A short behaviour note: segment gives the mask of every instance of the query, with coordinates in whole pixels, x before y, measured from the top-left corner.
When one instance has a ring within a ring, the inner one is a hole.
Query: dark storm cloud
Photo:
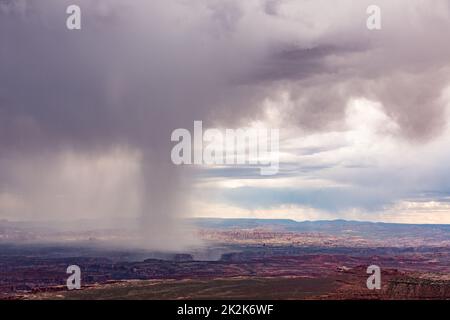
[[[71,144],[97,147],[112,143],[128,142],[139,146],[167,144],[167,136],[175,127],[190,125],[192,120],[204,118],[217,107],[221,113],[233,114],[239,110],[239,97],[233,99],[234,104],[226,104],[227,95],[233,96],[241,94],[227,85],[227,77],[236,77],[248,67],[234,60],[234,53],[221,53],[221,47],[214,47],[215,39],[202,24],[227,31],[229,27],[217,14],[217,9],[210,11],[208,21],[195,21],[196,17],[182,16],[191,13],[188,7],[177,2],[173,7],[173,12],[165,12],[165,3],[157,1],[153,4],[125,5],[122,1],[102,2],[105,6],[114,8],[118,3],[125,7],[119,19],[97,21],[96,6],[88,2],[80,4],[83,8],[83,29],[78,32],[71,32],[65,29],[65,8],[70,1],[43,1],[38,3],[26,2],[27,14],[19,19],[16,14],[3,12],[1,22],[1,102],[2,122],[1,147],[17,146],[24,142],[24,147]]]
[[[364,49],[354,47],[344,48],[326,46],[303,49],[287,49],[270,57],[263,67],[253,75],[252,81],[261,81],[275,83],[289,93],[292,106],[285,111],[287,122],[294,121],[302,127],[314,130],[323,130],[343,119],[349,99],[363,97],[382,103],[386,113],[399,124],[404,136],[412,139],[427,140],[440,133],[444,127],[445,102],[442,98],[443,91],[449,84],[450,48],[445,48],[448,55],[424,65],[415,65],[414,61],[397,61],[396,66],[389,61],[391,54],[395,54],[398,47],[383,48],[381,52],[371,45]],[[423,55],[423,59],[427,59],[427,54],[419,53]]]
[[[262,113],[261,101],[277,96],[280,91],[289,92],[290,107],[281,107],[286,123],[313,130],[326,130],[342,121],[349,98],[361,96],[381,102],[386,111],[400,126],[405,138],[428,139],[441,132],[444,106],[440,98],[441,91],[447,85],[450,48],[448,42],[449,14],[442,14],[440,6],[449,2],[400,1],[414,12],[405,15],[403,7],[380,1],[383,11],[383,30],[372,34],[365,27],[367,1],[356,4],[344,0],[338,9],[323,1],[186,1],[77,1],[82,9],[82,31],[68,31],[65,27],[65,9],[73,1],[16,1],[0,0],[0,157],[33,158],[37,153],[49,158],[67,149],[76,153],[99,154],[117,146],[138,150],[142,156],[143,198],[142,218],[148,234],[166,233],[174,224],[173,220],[184,210],[191,178],[184,168],[174,168],[170,161],[170,134],[174,128],[191,128],[193,120],[233,126],[260,117]],[[13,161],[1,162],[0,175],[17,170]],[[7,184],[0,180],[2,190],[8,190]],[[154,238],[163,243],[166,237]],[[425,14],[416,15],[417,10]]]
[[[295,1],[266,1],[266,12],[280,19],[295,20],[299,23],[299,39],[305,30],[316,31],[307,24],[303,29],[302,20],[311,24],[331,26],[312,40],[305,37],[305,41],[291,42],[280,39],[276,45],[271,47],[270,53],[248,80],[251,83],[263,82],[267,86],[273,86],[289,93],[292,106],[285,111],[286,116],[284,120],[312,130],[328,130],[344,117],[348,99],[364,97],[382,103],[386,113],[398,123],[405,138],[422,141],[426,141],[441,133],[444,127],[445,102],[441,97],[450,80],[450,45],[446,40],[450,26],[449,1],[436,1],[430,7],[429,2],[420,1],[400,2],[377,1],[382,11],[382,29],[378,31],[369,31],[365,26],[367,15],[359,15],[373,2],[367,1],[351,2],[345,1],[340,3],[339,7],[351,11],[354,15],[343,13],[337,7],[334,15],[329,13],[332,9],[327,1],[318,1],[314,5],[303,2],[295,6]]]
[[[139,194],[142,204],[140,222],[146,247],[167,248],[172,244],[179,245],[187,239],[181,240],[176,218],[188,212],[186,201],[189,195],[189,169],[174,167],[170,161],[171,133],[175,128],[192,126],[193,120],[224,119],[229,123],[235,123],[242,115],[255,116],[257,94],[229,84],[252,68],[250,63],[259,49],[238,39],[228,38],[240,16],[241,8],[237,5],[215,5],[198,2],[194,7],[180,1],[138,1],[131,3],[123,1],[79,1],[82,11],[82,31],[68,31],[65,26],[65,9],[72,1],[0,1],[0,155],[9,159],[19,158],[21,163],[28,158],[40,172],[58,170],[55,162],[59,153],[68,151],[83,154],[100,155],[114,148],[137,150],[140,154],[142,169]],[[8,178],[0,182],[3,193],[16,195],[35,206],[28,206],[37,217],[58,216],[48,202],[58,202],[51,187],[47,191],[48,196],[37,202],[34,189],[46,190],[46,177],[30,172],[28,184],[23,183],[22,165],[15,160],[2,162],[1,173],[8,172]],[[59,217],[68,218],[68,211],[59,213]],[[38,157],[48,161],[34,161]],[[111,197],[123,197],[119,193]],[[87,204],[86,211],[92,210]]]
[[[154,145],[167,142],[155,137],[198,119],[218,121],[222,119],[257,118],[258,103],[282,88],[289,92],[294,106],[286,111],[287,117],[298,121],[301,126],[321,129],[342,118],[348,98],[363,96],[382,102],[388,114],[392,116],[409,136],[430,136],[441,128],[443,105],[439,99],[441,91],[448,82],[448,74],[444,68],[449,64],[450,46],[442,44],[449,22],[438,20],[442,28],[430,27],[430,32],[439,31],[431,36],[423,29],[428,19],[404,20],[398,26],[391,22],[377,35],[355,25],[356,31],[346,33],[337,31],[317,37],[314,44],[302,44],[302,29],[297,39],[292,36],[275,40],[268,36],[259,42],[250,43],[232,38],[244,33],[240,24],[247,19],[254,23],[273,22],[268,18],[253,19],[251,15],[267,15],[261,1],[260,13],[249,13],[244,6],[232,1],[194,2],[192,8],[180,1],[127,4],[121,1],[90,3],[83,3],[83,30],[71,33],[64,28],[66,14],[60,14],[71,1],[22,1],[16,7],[9,1],[3,1],[1,25],[2,48],[0,52],[2,85],[0,90],[1,112],[1,146],[27,147],[66,144],[102,146],[112,143],[132,143]],[[411,31],[423,30],[413,39],[401,32],[412,23],[419,24]],[[398,12],[387,7],[383,22]],[[284,2],[274,4],[267,0],[266,6],[279,8]],[[367,16],[363,15],[355,21],[364,22]],[[320,18],[320,6],[313,12]],[[439,55],[433,51],[439,45]],[[284,19],[278,12],[276,19]],[[335,25],[342,17],[337,15]],[[275,29],[272,34],[282,33]]]

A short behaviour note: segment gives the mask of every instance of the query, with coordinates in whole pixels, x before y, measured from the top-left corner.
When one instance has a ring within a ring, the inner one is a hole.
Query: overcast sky
[[[450,0],[311,1],[305,0],[154,0],[56,1],[0,0],[0,218],[26,220],[138,217],[152,231],[171,229],[179,216],[204,216],[308,219],[345,219],[413,223],[450,223],[450,114]],[[255,126],[280,129],[280,171],[278,175],[262,177],[254,167],[176,167],[170,162],[171,132],[177,128],[193,129],[193,120],[202,120],[207,127],[232,128]],[[82,9],[82,30],[66,30],[66,7],[75,1]],[[366,9],[371,3],[381,7],[382,29],[368,31]]]

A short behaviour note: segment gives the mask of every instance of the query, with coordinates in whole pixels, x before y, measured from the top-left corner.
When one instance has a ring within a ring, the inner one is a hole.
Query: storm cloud
[[[194,120],[201,120],[211,125],[234,127],[267,117],[267,101],[271,101],[279,116],[279,124],[312,134],[344,129],[349,100],[362,98],[379,103],[386,116],[398,126],[397,136],[413,144],[428,143],[446,131],[446,102],[443,95],[449,83],[450,44],[447,40],[450,27],[450,1],[377,1],[382,10],[382,31],[369,31],[366,27],[368,1],[341,1],[337,4],[326,1],[205,1],[142,1],[76,1],[82,10],[82,30],[70,31],[65,28],[66,9],[73,1],[18,1],[0,0],[0,175],[1,215],[8,217],[59,218],[82,216],[137,215],[146,241],[150,247],[165,247],[181,234],[178,219],[188,214],[194,173],[189,168],[173,166],[170,160],[170,133],[177,128],[191,128]],[[62,201],[55,198],[55,191],[68,180],[61,179],[63,171],[85,166],[93,181],[80,183],[74,178]],[[353,193],[355,206],[377,206],[378,202],[362,192]],[[116,160],[106,173],[92,164],[105,157]],[[310,191],[305,191],[302,202],[314,206]],[[338,202],[347,208],[352,206],[352,198],[347,196]],[[61,203],[76,202],[75,210],[65,210]],[[285,203],[286,197],[275,193],[276,203]],[[388,197],[383,193],[383,201],[391,201],[394,193]],[[319,207],[331,210],[330,205],[324,203]],[[120,180],[114,184],[110,180],[113,176]],[[37,174],[52,171],[53,175]],[[86,185],[96,186],[87,191]]]

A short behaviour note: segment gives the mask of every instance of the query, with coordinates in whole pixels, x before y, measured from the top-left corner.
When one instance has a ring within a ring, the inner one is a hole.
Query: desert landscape
[[[85,233],[70,232],[53,234],[49,229],[32,231],[24,226],[6,222],[1,222],[0,267],[0,298],[5,299],[236,299],[411,299],[450,299],[450,225],[408,225],[342,221],[298,222],[291,220],[237,219],[191,219],[202,242],[201,246],[182,252],[157,252],[140,249],[113,247],[110,242],[127,234],[120,230],[95,230]],[[73,264],[81,266],[82,290],[68,290],[66,286],[66,267]],[[366,285],[367,269],[371,264],[381,267],[381,290],[369,290]]]

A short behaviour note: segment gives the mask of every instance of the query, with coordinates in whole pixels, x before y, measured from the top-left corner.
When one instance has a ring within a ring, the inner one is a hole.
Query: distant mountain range
[[[342,220],[320,221],[298,221],[287,219],[234,219],[212,218],[187,218],[188,225],[193,225],[199,228],[214,231],[228,230],[261,229],[277,232],[308,233],[317,233],[334,236],[355,236],[370,239],[419,238],[423,241],[432,240],[444,241],[449,244],[450,238],[450,224],[412,224],[380,223]],[[4,220],[0,220],[0,240],[27,239],[45,239],[49,236],[65,237],[66,235],[92,238],[99,237],[104,238],[104,234],[133,235],[136,229],[128,227],[134,223],[124,219],[124,223],[120,227],[109,225],[103,221],[89,220],[80,220],[62,223],[54,221],[50,222],[16,222]]]
[[[450,224],[408,224],[368,222],[340,220],[308,221],[298,221],[287,219],[232,219],[210,218],[195,218],[191,221],[198,227],[208,229],[237,229],[268,228],[288,232],[316,232],[339,235],[346,234],[363,235],[367,237],[372,235],[378,238],[383,235],[390,236],[394,235],[399,236],[418,236],[425,237],[429,236],[436,237],[437,235],[450,239]]]

